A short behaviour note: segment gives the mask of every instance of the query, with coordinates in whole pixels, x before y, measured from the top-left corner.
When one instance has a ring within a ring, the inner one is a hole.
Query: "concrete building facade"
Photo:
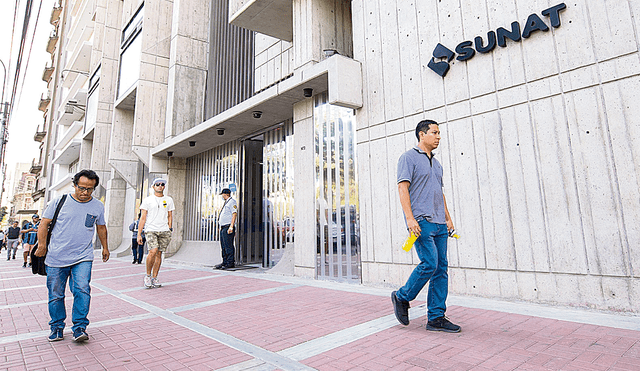
[[[414,126],[425,117],[441,122],[442,140],[436,154],[445,169],[445,195],[460,238],[449,242],[449,292],[638,313],[640,297],[640,134],[637,123],[640,67],[640,5],[632,1],[579,0],[572,3],[515,0],[422,2],[342,0],[192,0],[175,2],[156,0],[87,0],[61,2],[63,17],[87,6],[93,31],[81,33],[92,46],[84,80],[65,83],[86,88],[84,122],[78,132],[78,166],[95,168],[103,180],[109,227],[122,233],[110,233],[110,245],[126,254],[128,225],[148,189],[150,176],[168,178],[168,193],[176,202],[174,234],[167,256],[171,259],[215,263],[220,260],[216,216],[223,203],[219,195],[221,188],[231,188],[239,203],[238,262],[261,264],[291,275],[393,286],[401,285],[418,262],[416,254],[399,248],[407,235],[397,192],[396,165],[400,154],[416,145]],[[53,113],[69,103],[52,92]],[[67,64],[56,64],[55,79],[64,80],[60,74]],[[57,152],[69,145],[53,138]],[[57,121],[49,119],[49,138]],[[60,31],[60,42],[73,42]],[[83,18],[67,16],[71,25]],[[53,177],[45,188],[56,189]]]

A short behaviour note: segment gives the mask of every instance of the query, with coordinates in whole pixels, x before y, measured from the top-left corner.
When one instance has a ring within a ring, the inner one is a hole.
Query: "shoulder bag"
[[[38,249],[35,245],[32,249],[30,254],[31,260],[32,273],[41,275],[46,276],[46,268],[45,264],[46,254],[41,257],[36,256],[34,252]],[[64,194],[60,200],[56,208],[53,218],[48,227],[48,231],[46,241],[47,250],[48,248],[51,237],[51,235],[60,211],[66,199],[67,195],[68,194]]]

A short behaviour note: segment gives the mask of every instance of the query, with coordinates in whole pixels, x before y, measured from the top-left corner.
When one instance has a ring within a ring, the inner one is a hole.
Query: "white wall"
[[[458,43],[486,33],[518,20],[523,28],[528,15],[536,13],[550,26],[549,19],[541,15],[541,11],[560,2],[511,0],[415,2],[353,0],[354,58],[363,63],[364,107],[357,111],[361,191],[363,282],[401,286],[418,260],[415,253],[404,253],[400,248],[406,234],[395,183],[397,157],[416,143],[413,130],[420,119],[431,118],[441,122],[442,142],[436,154],[445,169],[445,195],[461,240],[449,242],[450,292],[626,311],[640,311],[640,118],[640,84],[639,25],[640,3],[632,1],[576,0],[560,13],[562,25],[547,32],[537,32],[518,43],[507,40],[507,47],[476,56],[466,62],[455,61],[444,79],[426,67],[438,42],[453,50]]]

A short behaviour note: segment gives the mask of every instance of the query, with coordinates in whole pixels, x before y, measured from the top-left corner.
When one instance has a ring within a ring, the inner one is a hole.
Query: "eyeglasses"
[[[155,186],[165,186],[165,183],[157,183],[155,184],[153,185]]]
[[[96,188],[90,187],[89,188],[76,185],[79,191],[83,192],[92,193],[95,189]]]

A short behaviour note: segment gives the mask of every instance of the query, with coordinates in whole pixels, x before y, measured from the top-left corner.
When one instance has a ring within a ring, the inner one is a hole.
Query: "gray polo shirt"
[[[417,147],[414,147],[403,154],[398,161],[397,178],[398,183],[405,181],[410,182],[409,191],[412,211],[414,218],[423,217],[429,222],[439,224],[446,224],[445,209],[443,195],[443,168],[432,152],[431,160],[424,151]]]

